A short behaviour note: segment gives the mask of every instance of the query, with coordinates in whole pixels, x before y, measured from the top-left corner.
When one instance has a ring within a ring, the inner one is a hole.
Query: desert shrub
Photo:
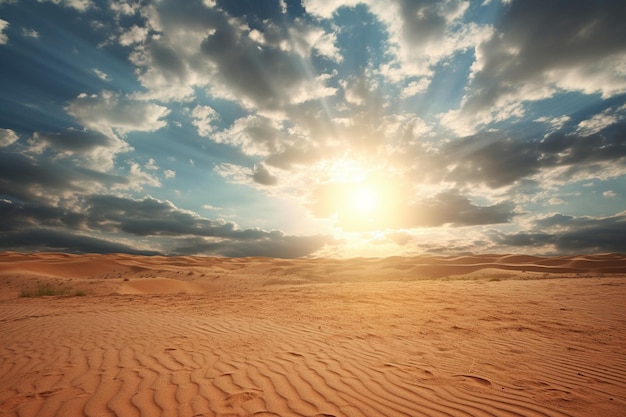
[[[59,296],[67,294],[67,290],[63,288],[54,287],[49,284],[44,284],[39,286],[34,290],[21,289],[20,297],[32,297],[53,296]]]

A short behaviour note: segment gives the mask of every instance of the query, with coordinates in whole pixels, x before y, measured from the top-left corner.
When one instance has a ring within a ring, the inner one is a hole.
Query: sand
[[[143,257],[124,255],[85,255],[0,253],[0,416],[258,416],[626,416],[626,256],[611,254],[550,258],[508,255],[332,260],[283,260],[259,258]],[[36,296],[42,287],[57,295]]]

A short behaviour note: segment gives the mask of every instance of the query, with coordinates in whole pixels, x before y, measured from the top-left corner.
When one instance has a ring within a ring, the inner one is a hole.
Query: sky
[[[0,251],[45,251],[179,255],[295,257],[370,257],[425,254],[512,253],[556,255],[626,251],[626,3],[621,0],[361,0],[102,0],[0,0]]]

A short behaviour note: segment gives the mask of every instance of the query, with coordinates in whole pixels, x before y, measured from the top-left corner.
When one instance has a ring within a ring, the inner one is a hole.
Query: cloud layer
[[[548,253],[623,251],[626,160],[626,7],[621,1],[498,1],[318,0],[249,2],[164,0],[134,3],[113,0],[103,5],[84,0],[31,2],[0,2],[0,56],[2,60],[0,136],[0,197],[2,249],[296,257],[317,255],[410,254],[418,252],[521,251]],[[50,16],[46,24],[31,18],[30,6]],[[358,194],[366,192],[372,207],[359,207]]]

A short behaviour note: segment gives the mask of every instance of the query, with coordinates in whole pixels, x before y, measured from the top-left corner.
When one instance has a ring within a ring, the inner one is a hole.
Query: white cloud
[[[0,128],[0,147],[5,147],[9,146],[14,143],[19,139],[19,137],[13,130]]]
[[[214,166],[214,171],[219,175],[226,179],[228,182],[238,184],[250,184],[252,181],[253,173],[252,169],[238,165],[234,164],[226,163],[222,163]]]
[[[318,0],[304,0],[303,5],[309,13],[330,20],[338,7],[352,7],[359,3],[366,4],[372,13],[384,24],[389,35],[389,48],[387,52],[394,55],[393,63],[385,65],[381,68],[381,74],[395,82],[414,76],[431,77],[432,67],[436,64],[460,51],[475,47],[492,32],[490,28],[472,23],[463,25],[460,21],[469,6],[469,1],[451,0],[435,2],[420,0],[416,1],[404,0],[336,0],[332,1]]]
[[[593,116],[589,119],[584,120],[579,123],[576,131],[582,135],[587,136],[598,132],[609,126],[614,124],[626,117],[625,111],[626,109],[626,104],[618,108],[609,108],[600,113]]]
[[[115,136],[115,132],[122,134],[132,131],[154,131],[166,126],[167,122],[163,120],[171,111],[165,107],[145,101],[138,101],[106,90],[101,93],[89,95],[83,93],[70,102],[66,108],[67,113],[74,117],[84,126],[111,136]]]
[[[109,0],[109,6],[111,10],[115,13],[118,20],[122,16],[131,16],[138,12],[140,8],[140,2],[130,2],[127,0]]]
[[[216,133],[211,137],[214,141],[239,147],[246,155],[266,156],[277,153],[285,149],[285,147],[294,143],[298,138],[294,136],[286,134],[285,128],[281,122],[259,115],[251,115],[236,120],[228,129]]]
[[[0,19],[0,45],[7,44],[8,42],[8,37],[4,31],[9,25],[10,24],[6,20]]]
[[[92,6],[92,0],[38,0],[38,2],[43,2],[48,1],[58,5],[64,5],[62,6],[73,8],[81,12],[85,11]]]
[[[340,7],[351,7],[356,5],[360,3],[365,3],[361,0],[302,0],[302,4],[305,8],[307,12],[318,16],[323,18],[328,19],[332,18],[333,13]]]
[[[104,81],[110,81],[111,79],[108,74],[96,68],[93,68],[92,70],[97,77]]]
[[[285,14],[288,12],[287,4],[286,4],[285,0],[279,0],[279,3],[281,10],[282,13]]]
[[[318,52],[321,55],[333,61],[338,62],[342,62],[343,58],[337,46],[337,37],[335,33],[327,33],[319,29],[316,34],[318,35],[313,41],[312,45],[314,50]]]
[[[31,38],[38,39],[40,35],[36,30],[23,28],[22,31],[22,36]]]
[[[156,176],[150,174],[142,170],[139,164],[135,162],[129,162],[129,173],[127,177],[129,182],[130,183],[115,187],[113,189],[128,188],[132,190],[139,191],[145,186],[160,187],[162,185]]]
[[[148,162],[145,164],[145,168],[148,170],[158,170],[158,165],[157,167],[156,162],[153,158],[149,158]]]
[[[608,198],[612,198],[617,196],[617,195],[614,191],[610,190],[609,190],[602,193],[603,197]]]
[[[166,179],[170,179],[175,177],[176,176],[176,172],[172,170],[168,169],[167,168],[164,172],[164,178]]]
[[[553,206],[556,205],[560,205],[565,204],[565,201],[562,199],[557,197],[553,197],[548,200],[548,204]]]
[[[543,116],[538,118],[534,120],[536,122],[545,123],[551,127],[553,131],[561,129],[571,118],[566,115],[556,117],[551,117]]]
[[[219,115],[213,108],[209,106],[198,105],[192,110],[191,115],[193,119],[192,123],[197,129],[199,136],[209,136],[210,133],[214,131],[215,127],[212,123],[220,119]]]
[[[430,80],[427,78],[422,78],[418,81],[412,81],[402,90],[401,95],[402,98],[407,98],[418,94],[427,90],[430,84]]]
[[[149,29],[145,27],[141,27],[134,25],[129,29],[123,33],[119,36],[119,41],[120,45],[125,46],[130,46],[130,45],[142,42],[147,38],[148,33]]]

